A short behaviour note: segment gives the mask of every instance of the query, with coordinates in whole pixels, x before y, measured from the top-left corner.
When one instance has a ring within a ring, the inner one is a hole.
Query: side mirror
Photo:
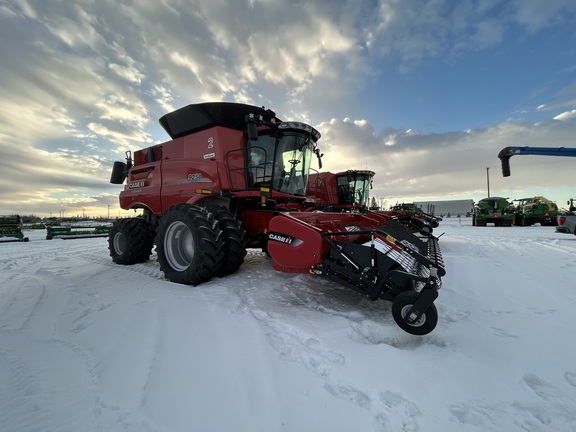
[[[111,174],[110,183],[115,184],[122,184],[126,178],[128,173],[129,168],[127,164],[123,162],[119,161],[115,161],[113,165],[112,173]]]

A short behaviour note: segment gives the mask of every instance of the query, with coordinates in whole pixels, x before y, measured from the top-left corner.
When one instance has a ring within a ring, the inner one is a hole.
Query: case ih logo
[[[279,233],[271,232],[270,233],[267,239],[294,246],[296,246],[300,245],[303,241],[299,239]]]
[[[129,188],[140,188],[145,186],[144,181],[136,181],[134,182],[130,182],[129,184]]]

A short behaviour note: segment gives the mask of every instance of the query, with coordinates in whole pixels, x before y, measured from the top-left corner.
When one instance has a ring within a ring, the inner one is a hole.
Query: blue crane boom
[[[498,156],[501,160],[502,169],[502,173],[504,177],[510,176],[510,157],[517,155],[530,155],[553,156],[561,156],[576,157],[576,148],[569,148],[561,147],[557,148],[541,147],[519,147],[512,146],[503,148],[499,153]]]

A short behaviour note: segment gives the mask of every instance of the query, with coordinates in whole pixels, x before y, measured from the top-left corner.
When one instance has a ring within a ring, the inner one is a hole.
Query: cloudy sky
[[[570,0],[385,0],[0,0],[0,214],[75,215],[120,214],[117,197],[121,187],[109,184],[112,162],[123,159],[124,152],[168,140],[157,119],[167,112],[193,102],[223,101],[248,103],[273,109],[280,118],[305,121],[320,129],[325,170],[370,169],[376,172],[372,195],[389,202],[447,199],[481,199],[487,195],[487,170],[489,166],[491,194],[516,198],[541,194],[562,204],[576,193],[576,158],[525,156],[511,158],[512,176],[503,179],[497,154],[505,146],[576,147],[576,1]]]

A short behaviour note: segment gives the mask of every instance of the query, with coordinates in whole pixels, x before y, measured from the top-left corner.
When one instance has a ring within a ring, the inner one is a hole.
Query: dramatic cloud
[[[108,184],[111,161],[124,158],[124,152],[169,139],[157,122],[164,113],[190,103],[221,100],[263,105],[274,110],[283,118],[310,122],[322,129],[326,169],[370,168],[377,172],[374,194],[389,196],[481,196],[485,166],[491,165],[494,178],[497,150],[508,145],[576,146],[572,141],[576,108],[576,88],[574,54],[576,4],[570,0],[542,1],[464,0],[456,3],[445,0],[422,2],[386,0],[293,1],[108,0],[64,2],[40,0],[15,0],[0,3],[0,113],[1,191],[0,213],[53,212],[65,207],[106,213],[109,205],[116,209],[118,187]],[[522,177],[522,169],[514,169],[519,189],[536,185],[535,175]],[[539,186],[552,189],[556,182],[549,173],[539,179]],[[531,63],[514,76],[509,71],[526,57]],[[537,165],[558,164],[558,173],[567,161],[537,161]],[[435,125],[436,133],[425,130],[427,124]],[[477,75],[488,70],[482,82]]]

